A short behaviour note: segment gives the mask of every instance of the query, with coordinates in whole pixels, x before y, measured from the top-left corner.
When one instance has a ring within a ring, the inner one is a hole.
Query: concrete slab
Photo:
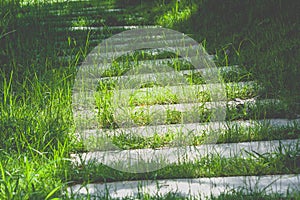
[[[183,144],[173,144],[177,147],[165,147],[157,149],[146,149],[120,150],[107,150],[103,149],[98,151],[91,151],[86,153],[76,154],[71,154],[71,158],[74,164],[78,164],[99,163],[109,166],[116,169],[135,169],[140,170],[141,167],[147,167],[144,163],[151,163],[154,167],[156,169],[162,168],[168,165],[173,164],[193,163],[208,156],[219,156],[223,158],[241,157],[244,158],[250,157],[249,152],[254,152],[258,154],[264,154],[276,152],[281,147],[283,151],[288,150],[296,151],[299,147],[300,143],[299,139],[291,139],[289,140],[279,140],[265,141],[247,142],[237,143],[215,144],[204,144],[200,146],[186,146]],[[151,171],[151,168],[146,171]],[[110,147],[108,146],[104,148]]]
[[[112,183],[99,184],[77,185],[68,188],[69,193],[75,196],[82,197],[89,195],[93,198],[100,197],[106,195],[108,195],[113,198],[122,198],[127,197],[138,198],[138,194],[149,194],[153,196],[159,195],[162,196],[171,192],[186,197],[192,197],[199,199],[209,198],[211,195],[218,196],[222,193],[231,193],[235,191],[242,191],[248,194],[255,192],[264,192],[268,194],[276,193],[285,196],[289,190],[290,194],[293,191],[299,193],[300,191],[300,174],[286,174],[284,175],[249,176],[222,177],[210,178],[186,179],[158,180],[155,181],[149,180],[116,182]]]
[[[192,135],[199,136],[203,134],[203,131],[216,131],[223,132],[228,129],[232,127],[242,127],[246,128],[260,126],[279,127],[288,126],[292,126],[300,123],[300,119],[295,119],[291,120],[287,119],[268,119],[264,120],[246,120],[240,121],[242,120],[227,122],[216,122],[200,123],[178,124],[163,125],[149,126],[144,126],[125,128],[120,128],[111,130],[109,129],[92,129],[84,130],[79,134],[85,139],[90,138],[88,137],[93,137],[97,138],[97,136],[110,135],[126,135],[131,136],[131,135],[143,137],[150,137],[155,134],[164,135],[168,133],[177,133],[183,135]]]

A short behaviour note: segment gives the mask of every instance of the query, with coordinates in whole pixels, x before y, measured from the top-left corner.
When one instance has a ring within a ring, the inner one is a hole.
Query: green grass
[[[70,164],[69,153],[85,150],[73,135],[75,129],[72,108],[72,87],[76,74],[77,66],[96,44],[89,40],[106,38],[122,30],[111,31],[107,28],[102,31],[68,31],[58,32],[55,28],[63,24],[68,27],[87,26],[129,25],[133,23],[138,25],[157,24],[183,32],[202,42],[210,53],[216,54],[216,65],[221,66],[239,64],[243,72],[223,74],[224,82],[256,80],[265,89],[246,87],[244,89],[226,88],[228,99],[255,97],[280,98],[285,104],[254,110],[242,107],[237,112],[233,110],[228,119],[237,119],[283,117],[294,118],[300,114],[299,97],[299,43],[298,34],[299,30],[297,1],[273,1],[269,2],[235,1],[226,4],[209,1],[180,1],[163,0],[151,1],[128,1],[127,9],[119,14],[102,12],[103,8],[99,9],[99,15],[90,14],[79,17],[70,12],[86,8],[103,5],[109,8],[124,7],[123,1],[110,1],[68,2],[36,0],[32,1],[4,1],[0,2],[0,171],[0,199],[41,199],[64,198],[65,187],[76,182],[98,182],[122,180],[225,176],[299,173],[299,149],[283,151],[279,150],[275,154],[258,155],[249,152],[249,158],[245,159],[238,157],[228,159],[215,156],[204,158],[193,164],[173,165],[153,173],[137,174],[123,173],[102,165],[92,164],[75,167]],[[264,126],[250,130],[233,127],[219,137],[219,143],[278,139],[299,138],[299,126],[274,129]],[[123,135],[111,139],[122,149],[146,148],[155,148],[166,146],[172,142],[175,136],[170,132],[167,136],[156,135],[151,138],[127,137]],[[100,94],[96,99],[99,112],[98,116],[100,127],[113,128],[117,127],[110,109],[110,101],[112,85],[104,83],[98,87]],[[171,92],[161,92],[154,98],[136,95],[131,98],[131,105],[144,105],[174,103],[178,102],[178,97]],[[224,194],[214,199],[236,199],[242,197],[246,199],[281,199],[281,195],[267,195],[260,193],[250,195],[237,192],[233,194]],[[173,58],[175,54],[165,53],[157,55],[137,52],[130,57],[120,57],[118,61],[131,61],[166,58]],[[125,74],[131,65],[120,66],[115,62],[112,69],[105,72],[103,76],[113,76]],[[172,124],[180,121],[182,113],[169,110],[166,123]],[[188,62],[165,63],[176,70],[194,69]],[[151,122],[148,116],[141,113],[132,116],[137,124],[145,125]],[[201,75],[194,74],[185,78],[191,84],[203,84]],[[177,195],[172,193],[164,197],[151,197],[146,194],[140,194],[143,199],[175,199]],[[202,143],[202,137],[193,137],[192,144],[197,145]],[[199,93],[198,98],[204,101],[210,100],[206,93]],[[63,61],[57,57],[73,55],[75,59]],[[57,8],[61,10],[61,15],[55,15],[49,11]],[[39,23],[51,19],[61,23]],[[150,83],[141,87],[159,87]]]
[[[268,3],[264,2],[242,1],[244,2],[234,1],[229,4],[224,4],[219,1],[215,2],[205,1],[191,17],[184,23],[178,23],[173,26],[176,30],[183,31],[192,35],[200,41],[204,40],[209,52],[216,53],[222,57],[225,51],[229,52],[229,57],[228,62],[234,64],[237,62],[246,67],[253,75],[258,80],[268,89],[268,93],[280,94],[288,99],[299,99],[299,81],[296,80],[300,73],[298,65],[300,58],[295,55],[299,55],[299,40],[297,37],[299,30],[299,25],[298,20],[299,15],[297,10],[294,6],[295,1],[290,0],[286,1],[272,1]],[[193,26],[189,26],[193,21],[197,21]],[[216,2],[220,2],[220,6],[215,6]],[[231,9],[235,10],[232,13],[227,11]]]

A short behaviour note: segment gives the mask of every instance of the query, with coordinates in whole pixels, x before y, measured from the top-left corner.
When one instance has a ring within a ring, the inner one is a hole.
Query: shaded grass
[[[286,1],[242,1],[235,1],[224,3],[221,1],[205,1],[199,4],[198,10],[184,23],[178,23],[172,27],[183,31],[197,37],[199,42],[205,40],[209,52],[215,52],[219,55],[225,52],[229,55],[228,64],[239,64],[246,67],[267,89],[269,94],[279,95],[288,99],[293,99],[299,102],[299,83],[298,78],[300,73],[298,65],[299,61],[299,38],[299,13],[296,7],[300,3],[292,0]],[[198,22],[194,26],[190,26],[194,21]]]

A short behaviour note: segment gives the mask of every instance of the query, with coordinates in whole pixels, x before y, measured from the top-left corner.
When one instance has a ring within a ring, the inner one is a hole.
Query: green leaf
[[[45,200],[48,200],[55,192],[61,188],[61,186],[59,186],[55,188],[46,196]],[[57,200],[60,198],[54,198],[51,200]]]

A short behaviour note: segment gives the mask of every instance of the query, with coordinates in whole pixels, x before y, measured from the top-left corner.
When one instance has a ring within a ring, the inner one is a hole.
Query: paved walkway
[[[212,131],[218,131],[220,135],[231,127],[237,126],[245,128],[268,125],[272,127],[290,127],[300,122],[300,119],[271,118],[267,119],[225,121],[225,114],[221,121],[217,120],[208,122],[199,121],[199,115],[203,114],[198,107],[210,111],[219,111],[222,116],[227,109],[255,108],[262,104],[266,107],[282,103],[276,99],[261,99],[256,96],[246,95],[247,98],[240,99],[239,96],[246,90],[258,90],[263,89],[255,80],[243,81],[220,81],[217,77],[230,77],[230,73],[241,76],[245,73],[239,66],[217,66],[213,64],[216,56],[203,54],[200,60],[197,55],[186,57],[172,58],[168,57],[127,62],[128,65],[137,70],[109,76],[92,72],[94,66],[89,64],[100,59],[109,58],[115,58],[125,55],[131,51],[134,44],[149,46],[154,42],[159,45],[152,49],[143,51],[154,57],[163,53],[173,51],[190,52],[198,48],[189,37],[183,34],[169,34],[166,39],[160,34],[156,34],[146,37],[136,35],[126,32],[113,37],[110,44],[116,49],[99,53],[100,50],[94,49],[78,69],[82,75],[89,76],[77,80],[86,91],[79,87],[74,89],[73,100],[75,118],[82,123],[90,123],[79,134],[81,139],[94,142],[105,135],[138,135],[142,137],[150,137],[156,133],[163,135],[169,132],[176,132],[185,137],[198,135]],[[97,196],[107,193],[112,197],[124,197],[130,195],[135,195],[139,192],[146,192],[153,195],[159,194],[163,195],[169,192],[176,192],[182,196],[207,197],[212,194],[217,195],[223,192],[242,189],[248,192],[266,189],[267,193],[285,193],[288,189],[300,191],[300,175],[285,175],[261,176],[227,177],[146,181],[121,182],[102,184],[76,185],[69,188],[70,193],[80,196],[88,195]],[[155,157],[159,160],[163,157],[166,164],[188,162],[193,162],[201,157],[211,154],[217,154],[226,158],[234,156],[247,156],[246,152],[254,151],[260,154],[271,153],[280,147],[299,149],[299,140],[294,140],[245,142],[226,144],[208,144],[197,146],[164,147],[160,149],[118,150],[104,151],[94,146],[93,152],[71,154],[74,164],[87,164],[95,161],[111,166],[121,160],[125,161],[135,156],[149,161]],[[95,26],[79,25],[73,21],[83,16],[87,25],[101,12],[109,16],[118,15],[127,11],[123,8],[107,8],[103,7],[87,7],[83,9],[73,10],[66,14],[56,9],[51,10],[52,17],[46,18],[44,23],[57,24],[57,31],[62,33],[75,34],[91,31],[90,45],[95,46],[109,36],[105,36],[106,32],[117,33],[127,30],[146,28],[153,30],[159,26],[141,26],[134,24],[107,26],[93,25]],[[112,102],[119,103],[112,114],[119,127],[112,130],[100,127],[96,115],[99,111],[93,107],[95,87],[100,82],[109,82],[120,87],[115,92],[122,101]],[[171,93],[177,96],[175,101],[150,103],[145,105],[129,105],[130,98],[137,92],[144,93],[151,93],[152,96]],[[204,102],[197,96],[203,92],[211,92],[217,88],[224,93],[229,91],[237,96],[230,99],[215,96],[213,101]],[[156,121],[145,125],[136,124],[130,117],[136,111],[147,113],[147,116],[155,116]],[[167,110],[186,114],[186,118],[182,118],[181,123],[166,124]],[[207,83],[189,83],[185,77],[201,74]],[[186,66],[189,62],[201,64],[192,68],[178,70],[170,67],[179,63]],[[137,88],[141,81],[155,83],[168,83],[153,87]],[[73,60],[77,57],[70,52],[57,59],[63,62]],[[64,52],[69,52],[68,44],[63,40],[55,44],[59,48],[65,48]],[[103,63],[98,66],[104,72],[111,69],[111,63]],[[64,21],[59,20],[62,16],[66,16]],[[184,45],[178,47],[179,41]],[[118,62],[121,68],[124,63]],[[94,144],[85,143],[88,147]],[[208,62],[210,67],[205,66]]]

